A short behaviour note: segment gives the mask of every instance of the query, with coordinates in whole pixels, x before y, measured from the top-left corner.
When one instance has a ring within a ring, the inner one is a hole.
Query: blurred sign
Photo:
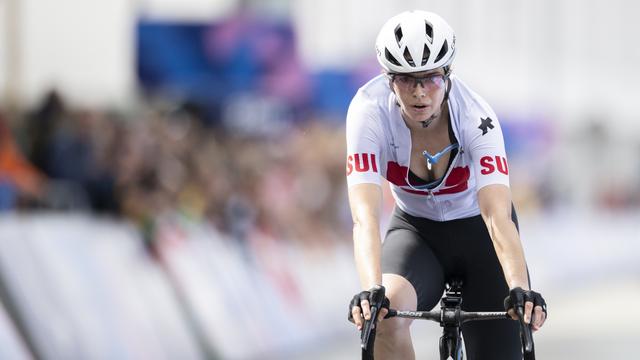
[[[142,17],[147,18],[177,21],[209,21],[221,18],[227,15],[237,6],[238,0],[142,0],[137,2],[139,13]]]

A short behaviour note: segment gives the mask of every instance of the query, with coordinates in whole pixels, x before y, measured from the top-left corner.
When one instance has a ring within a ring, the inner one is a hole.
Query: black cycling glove
[[[547,306],[545,301],[541,294],[531,290],[526,290],[526,291],[519,287],[511,289],[509,295],[505,298],[504,303],[505,310],[509,310],[515,308],[521,307],[524,309],[525,302],[531,301],[535,307],[537,306],[541,306],[546,316],[547,314]]]
[[[363,300],[368,300],[371,307],[375,306],[377,310],[384,308],[389,309],[390,303],[389,299],[385,295],[385,288],[382,286],[375,286],[367,291],[363,291],[355,295],[350,302],[349,307],[348,320],[354,322],[353,318],[352,311],[354,307],[360,307]]]

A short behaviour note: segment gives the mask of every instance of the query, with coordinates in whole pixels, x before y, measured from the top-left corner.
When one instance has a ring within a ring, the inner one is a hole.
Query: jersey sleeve
[[[357,184],[366,183],[371,183],[380,185],[382,183],[380,174],[381,168],[381,147],[383,136],[381,131],[379,115],[376,115],[376,104],[363,98],[362,94],[358,93],[351,102],[347,115],[346,124],[346,136],[347,148],[346,169],[347,183],[349,187]]]
[[[501,184],[509,186],[509,171],[502,130],[496,114],[486,104],[483,109],[467,120],[466,134],[468,141],[467,149],[469,153],[473,166],[476,183],[476,189],[479,190],[485,186],[493,184]]]

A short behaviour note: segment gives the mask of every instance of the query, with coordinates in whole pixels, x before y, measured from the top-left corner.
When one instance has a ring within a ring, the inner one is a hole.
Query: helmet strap
[[[443,104],[448,100],[450,89],[451,91],[452,84],[449,75],[448,71],[445,76],[446,80],[446,86],[445,95],[443,99]]]
[[[445,95],[440,105],[440,111],[436,113],[432,114],[430,118],[426,120],[421,122],[422,123],[422,127],[425,128],[429,126],[432,122],[442,114],[443,108],[445,104],[448,100],[451,87],[451,81],[449,77],[449,70],[448,66],[445,70],[446,85]]]

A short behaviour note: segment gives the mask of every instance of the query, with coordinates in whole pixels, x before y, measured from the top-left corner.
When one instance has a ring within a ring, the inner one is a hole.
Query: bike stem
[[[439,343],[441,358],[446,359],[451,358],[458,359],[461,348],[461,333],[460,326],[461,322],[460,315],[462,300],[461,282],[453,281],[448,288],[445,295],[441,300],[441,315],[440,324],[443,329],[443,334],[440,339]]]

